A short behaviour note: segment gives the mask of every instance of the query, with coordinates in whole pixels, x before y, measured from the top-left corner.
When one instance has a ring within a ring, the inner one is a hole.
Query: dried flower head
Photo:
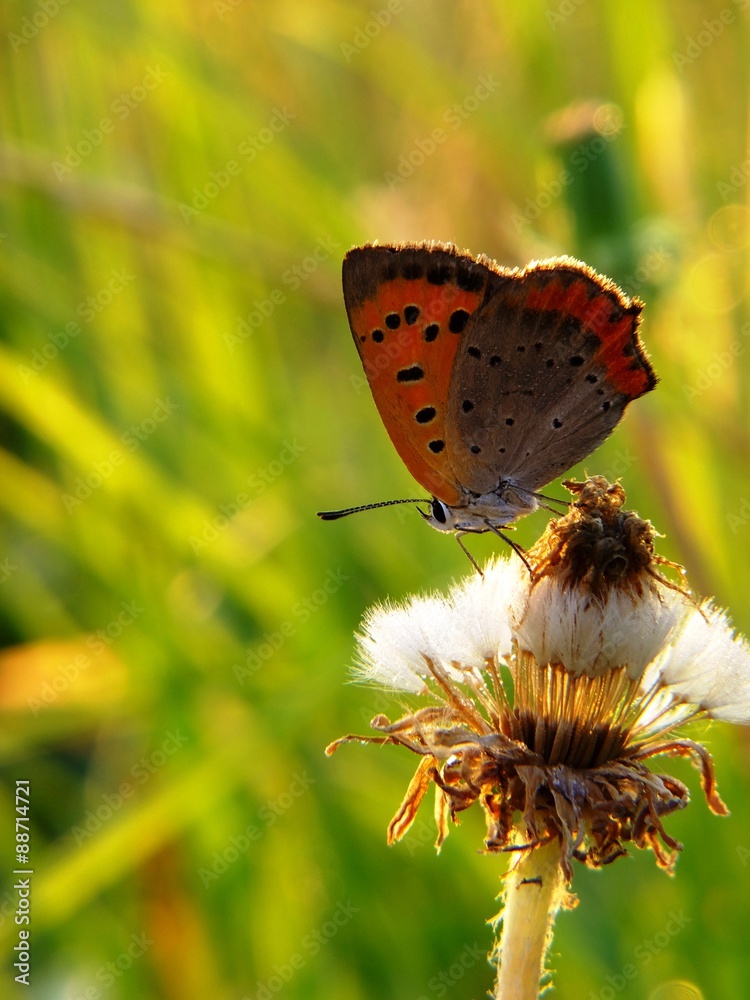
[[[685,756],[699,769],[707,803],[716,814],[728,812],[716,790],[711,757],[699,743],[675,736],[674,728],[698,716],[750,723],[750,647],[733,632],[725,614],[663,575],[670,564],[655,554],[653,526],[635,513],[623,510],[624,490],[600,477],[566,484],[576,499],[567,515],[551,523],[541,539],[527,554],[528,567],[514,555],[496,561],[443,596],[417,597],[398,607],[377,607],[367,615],[360,641],[359,677],[396,691],[431,696],[431,704],[392,722],[381,714],[371,722],[379,737],[347,736],[331,745],[329,752],[348,740],[401,744],[423,758],[387,833],[391,843],[406,833],[427,790],[434,784],[437,798],[438,847],[461,811],[479,801],[487,819],[487,851],[528,849],[558,841],[563,874],[570,881],[573,858],[597,868],[624,854],[628,843],[653,850],[658,864],[671,872],[680,845],[663,827],[665,816],[688,805],[688,790],[677,778],[652,772],[644,762],[657,755]]]

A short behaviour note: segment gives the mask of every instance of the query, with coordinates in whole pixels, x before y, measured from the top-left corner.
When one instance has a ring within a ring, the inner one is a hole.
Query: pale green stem
[[[499,961],[498,977],[494,996],[496,1000],[538,1000],[546,953],[552,937],[552,925],[557,911],[568,896],[560,863],[560,844],[556,839],[543,846],[521,854],[506,879],[504,905],[501,915],[502,931],[496,953]]]

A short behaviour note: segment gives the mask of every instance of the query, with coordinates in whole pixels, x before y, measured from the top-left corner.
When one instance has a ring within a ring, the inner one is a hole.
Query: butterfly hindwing
[[[400,246],[369,245],[351,250],[345,257],[343,268],[344,297],[352,333],[380,416],[398,453],[413,476],[427,490],[447,504],[456,504],[461,496],[460,486],[448,460],[447,439],[451,417],[447,410],[456,354],[471,316],[492,293],[499,279],[498,274],[484,263],[443,244],[404,245]]]
[[[499,481],[509,477],[531,490],[538,490],[591,452],[607,437],[620,419],[627,403],[653,388],[656,380],[637,333],[642,304],[630,301],[614,284],[571,258],[559,258],[501,275],[493,295],[467,324],[457,356],[448,397],[447,457],[460,484],[477,494],[497,488]]]

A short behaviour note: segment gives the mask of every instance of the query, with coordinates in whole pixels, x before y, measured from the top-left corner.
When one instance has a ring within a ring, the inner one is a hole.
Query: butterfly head
[[[511,519],[498,519],[496,515],[490,519],[483,513],[479,513],[467,507],[452,507],[437,498],[432,498],[427,512],[417,507],[418,512],[428,524],[438,531],[452,533],[482,533],[507,524]]]
[[[508,483],[504,483],[495,491],[482,495],[467,494],[465,504],[458,506],[452,506],[435,497],[430,501],[428,512],[417,508],[424,520],[437,530],[443,532],[470,533],[480,533],[498,530],[509,525],[518,518],[535,510],[538,505],[535,494],[529,490],[521,490]]]
[[[431,500],[427,513],[419,507],[416,508],[425,521],[438,531],[449,532],[457,530],[455,525],[456,515],[454,509],[447,505],[442,501],[434,497]]]

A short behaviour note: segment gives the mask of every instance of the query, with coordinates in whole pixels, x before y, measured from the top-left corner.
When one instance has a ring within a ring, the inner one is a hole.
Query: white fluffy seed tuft
[[[706,602],[700,609],[693,608],[661,658],[660,679],[675,698],[697,706],[714,718],[741,724],[750,724],[750,647],[745,639],[735,633],[725,612]]]
[[[553,574],[545,577],[532,586],[527,567],[515,556],[492,561],[481,576],[474,574],[452,587],[447,596],[419,596],[397,606],[379,605],[367,612],[359,637],[358,678],[394,690],[418,694],[427,693],[433,662],[458,683],[481,684],[481,672],[488,662],[508,659],[514,641],[540,664],[559,663],[574,674],[594,676],[624,665],[631,679],[641,678],[641,689],[661,688],[650,701],[641,724],[673,707],[676,715],[685,715],[687,705],[718,719],[750,725],[750,645],[734,632],[726,614],[707,602],[699,609],[680,592],[649,580],[639,595],[613,587],[602,601],[583,588],[564,588]]]
[[[640,677],[650,662],[659,654],[671,632],[682,619],[689,605],[682,594],[650,581],[640,594],[613,588],[604,601],[597,599],[588,591],[580,587],[563,588],[554,576],[546,576],[527,592],[525,599],[520,594],[514,609],[515,632],[520,646],[531,651],[538,663],[560,663],[573,674],[595,676],[617,667],[626,666],[632,680]]]
[[[479,666],[489,660],[506,657],[510,654],[512,646],[510,611],[517,588],[528,584],[528,571],[519,558],[514,555],[510,558],[497,558],[488,563],[481,576],[476,573],[451,589],[449,597],[453,613],[463,630],[466,643],[470,650],[471,662]]]
[[[428,660],[438,665],[455,681],[474,683],[487,661],[506,656],[511,647],[509,611],[513,590],[518,584],[516,561],[528,576],[522,563],[515,556],[513,560],[499,559],[489,565],[482,576],[475,574],[453,587],[447,596],[415,597],[402,605],[378,605],[366,615],[359,640],[359,660],[357,671],[359,678],[393,689],[418,693],[425,691],[425,681],[431,677]]]

